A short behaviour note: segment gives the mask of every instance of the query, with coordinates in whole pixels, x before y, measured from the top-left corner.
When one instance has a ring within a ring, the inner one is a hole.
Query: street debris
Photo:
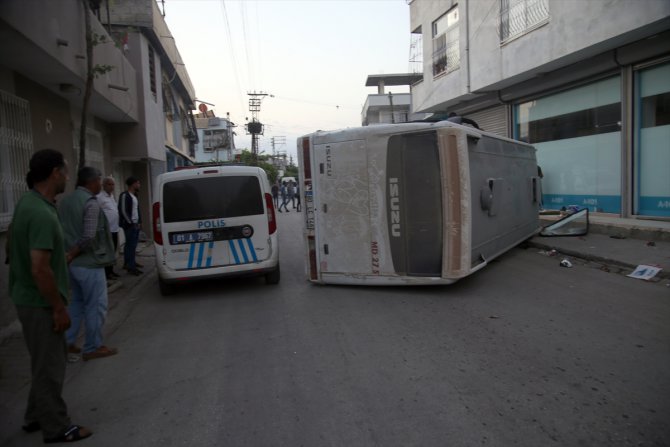
[[[644,280],[649,280],[651,279],[662,270],[660,267],[645,265],[638,265],[632,273],[627,276],[632,278]]]
[[[558,251],[554,249],[548,251],[546,250],[540,250],[538,253],[545,256],[552,257],[558,256]]]
[[[573,266],[571,262],[566,258],[562,260],[561,259],[560,266],[563,267],[568,268],[572,268]]]
[[[657,246],[656,245],[654,241],[650,241],[646,243],[646,246],[653,247]]]
[[[622,239],[620,240],[626,239],[626,236],[618,235],[610,235],[609,237],[613,239]]]

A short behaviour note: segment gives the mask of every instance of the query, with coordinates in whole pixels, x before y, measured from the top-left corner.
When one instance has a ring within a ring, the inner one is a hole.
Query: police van
[[[314,283],[371,285],[399,285],[450,284],[483,268],[493,259],[540,231],[538,213],[541,197],[535,149],[530,145],[450,122],[443,121],[371,126],[326,132],[320,131],[298,138],[297,144],[304,215],[305,260],[307,278]]]
[[[165,295],[173,293],[175,284],[201,279],[254,275],[264,275],[267,284],[277,284],[280,279],[276,217],[267,175],[262,168],[243,166],[208,166],[184,169],[159,175],[154,186],[153,221],[154,243],[160,290]]]

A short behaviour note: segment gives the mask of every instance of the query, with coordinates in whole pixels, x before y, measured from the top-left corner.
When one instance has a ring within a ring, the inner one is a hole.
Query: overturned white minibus
[[[305,222],[306,272],[309,280],[317,283],[379,285],[449,284],[482,268],[492,259],[532,236],[539,230],[538,212],[541,196],[535,150],[531,145],[498,136],[469,127],[442,121],[372,126],[327,132],[319,131],[298,139],[301,193],[303,197]]]

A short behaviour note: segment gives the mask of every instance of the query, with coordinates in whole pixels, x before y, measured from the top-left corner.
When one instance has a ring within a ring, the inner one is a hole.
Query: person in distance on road
[[[69,295],[68,274],[63,231],[54,202],[56,196],[64,191],[68,178],[67,165],[61,152],[51,149],[44,149],[34,153],[29,164],[30,169],[26,178],[30,191],[24,194],[16,206],[12,221],[12,233],[9,242],[9,293],[16,307],[31,361],[31,385],[23,430],[30,433],[41,430],[45,443],[74,442],[91,436],[93,432],[82,426],[72,424],[62,395],[66,366],[66,341],[64,333],[72,324],[66,307]]]
[[[294,209],[296,208],[295,203],[295,188],[294,183],[293,181],[289,181],[287,187],[287,191],[288,201],[290,201],[292,205],[293,210]]]
[[[72,326],[67,332],[68,351],[73,354],[83,352],[82,356],[85,361],[114,355],[118,352],[115,348],[106,347],[102,343],[102,329],[106,317],[108,302],[105,268],[115,262],[115,253],[108,222],[96,198],[102,189],[101,172],[93,167],[83,167],[78,172],[76,189],[61,200],[58,210],[65,237],[65,243],[68,250],[70,281],[72,292],[72,298],[69,309],[72,317]],[[85,328],[85,341],[82,349],[75,346],[82,322]]]
[[[279,186],[278,182],[276,182],[271,186],[271,191],[274,203],[275,208],[276,210],[279,206]]]
[[[279,206],[278,211],[282,213],[281,208],[284,207],[285,211],[289,212],[288,208],[287,207],[287,189],[286,182],[284,182],[281,187],[280,191],[282,202],[283,203]]]

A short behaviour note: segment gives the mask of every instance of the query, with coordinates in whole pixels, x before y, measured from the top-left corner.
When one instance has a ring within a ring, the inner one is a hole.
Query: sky
[[[405,0],[165,0],[165,18],[193,84],[198,99],[215,105],[207,107],[223,118],[228,111],[232,121],[237,125],[235,143],[238,148],[251,148],[251,140],[244,130],[245,118],[252,119],[248,108],[249,92],[265,92],[270,94],[262,100],[259,120],[266,125],[259,152],[272,154],[271,137],[285,137],[286,145],[276,145],[277,151],[284,150],[295,159],[297,137],[317,131],[361,126],[361,111],[367,95],[377,93],[376,87],[365,87],[366,77],[371,74],[407,73],[409,69],[409,52],[410,40],[409,7]],[[408,87],[387,87],[386,92],[400,93],[409,91]]]

